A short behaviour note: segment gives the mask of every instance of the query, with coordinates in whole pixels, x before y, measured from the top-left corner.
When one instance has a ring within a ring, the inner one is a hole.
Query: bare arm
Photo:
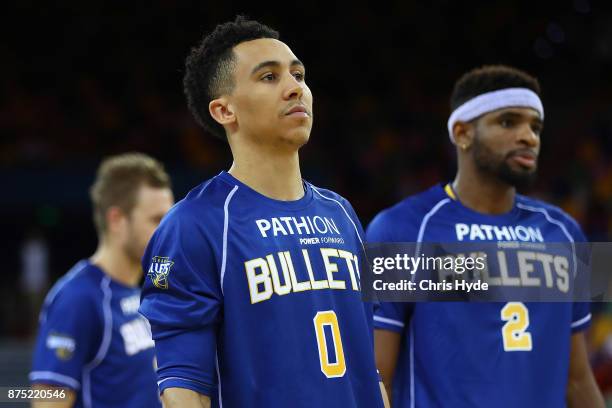
[[[583,333],[572,334],[568,385],[567,386],[566,395],[568,407],[573,408],[604,408],[605,404],[601,393],[595,381],[588,359],[585,339]]]
[[[211,408],[211,403],[209,397],[188,389],[171,387],[163,391],[162,398],[164,408]]]
[[[58,390],[65,390],[66,399],[62,400],[38,401],[31,401],[31,408],[72,408],[76,400],[76,393],[72,390],[68,388],[62,387],[55,387],[50,385],[44,384],[33,384],[32,388],[34,389],[49,390],[53,391]]]
[[[374,334],[376,365],[381,375],[389,401],[392,399],[392,382],[396,367],[398,358],[401,339],[401,334],[391,331],[379,329],[375,329]]]

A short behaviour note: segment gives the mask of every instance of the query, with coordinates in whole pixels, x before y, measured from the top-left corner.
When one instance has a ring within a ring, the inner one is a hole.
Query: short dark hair
[[[279,39],[279,33],[271,28],[254,20],[249,20],[243,16],[237,16],[235,20],[218,25],[210,34],[206,35],[198,46],[193,48],[186,60],[183,84],[189,108],[196,120],[205,130],[222,139],[227,140],[224,128],[212,118],[208,109],[210,101],[224,94],[232,93],[234,85],[233,73],[235,66],[235,57],[232,48],[243,42],[263,38]]]
[[[125,214],[130,214],[137,203],[137,196],[140,186],[144,185],[155,188],[171,188],[171,181],[162,164],[146,154],[134,152],[109,157],[103,160],[97,171],[96,179],[90,190],[90,196],[93,206],[93,218],[99,237],[104,236],[107,227],[106,222],[106,213],[108,209],[114,206],[120,207]]]
[[[486,65],[470,71],[463,75],[455,84],[450,101],[451,111],[453,111],[467,101],[481,94],[501,89],[510,88],[526,88],[531,90],[540,96],[540,86],[538,80],[534,77],[519,69],[504,65]]]

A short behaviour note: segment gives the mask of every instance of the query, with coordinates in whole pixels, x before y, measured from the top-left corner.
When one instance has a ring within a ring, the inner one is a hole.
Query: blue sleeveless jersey
[[[148,322],[138,312],[140,289],[126,286],[114,281],[99,268],[84,259],[73,267],[71,271],[57,282],[47,295],[40,316],[40,326],[34,352],[33,369],[29,376],[31,382],[71,388],[77,393],[76,407],[101,407],[116,408],[161,407],[156,385],[154,347]]]
[[[428,303],[382,303],[374,318],[376,328],[402,333],[401,349],[393,384],[393,408],[487,407],[557,408],[566,406],[565,397],[568,375],[571,333],[586,328],[590,320],[589,305],[584,303],[485,303],[432,302]],[[501,215],[487,215],[478,213],[462,205],[449,190],[438,185],[425,192],[408,198],[379,214],[368,227],[367,242],[478,242],[517,241],[530,238],[524,231],[529,231],[545,242],[577,242],[586,241],[577,223],[556,207],[518,195],[511,212]]]
[[[211,397],[213,406],[265,408],[286,407],[383,407],[373,353],[372,324],[372,306],[361,302],[359,268],[363,255],[361,226],[349,203],[335,193],[304,183],[305,196],[297,201],[278,201],[263,196],[226,173],[222,173],[193,190],[169,212],[150,241],[143,260],[143,268],[148,276],[144,286],[140,311],[151,323],[159,363],[158,382],[161,391],[171,387],[187,388]]]

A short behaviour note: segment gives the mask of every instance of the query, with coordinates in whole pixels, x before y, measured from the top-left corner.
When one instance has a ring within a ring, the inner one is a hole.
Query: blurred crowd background
[[[226,144],[203,133],[188,113],[182,92],[183,62],[190,48],[218,23],[242,13],[273,26],[307,67],[306,81],[314,93],[315,123],[310,143],[302,151],[303,177],[317,185],[333,189],[351,200],[365,226],[378,211],[408,195],[454,177],[454,151],[445,131],[449,110],[449,97],[454,81],[467,70],[483,64],[506,63],[535,74],[542,84],[546,118],[538,183],[530,193],[562,207],[577,219],[592,241],[612,241],[612,8],[609,1],[565,0],[550,2],[517,1],[471,3],[447,0],[378,2],[374,4],[305,2],[280,4],[262,9],[252,3],[153,0],[149,2],[124,2],[120,8],[112,2],[67,0],[60,5],[24,0],[9,6],[0,18],[0,206],[0,247],[5,255],[0,288],[0,338],[7,344],[26,344],[34,335],[39,304],[51,284],[78,260],[91,254],[97,245],[87,192],[102,157],[126,151],[144,151],[163,161],[172,176],[177,199],[202,181],[231,166],[231,158]],[[589,333],[593,363],[602,388],[612,390],[612,307],[596,303],[597,317]]]

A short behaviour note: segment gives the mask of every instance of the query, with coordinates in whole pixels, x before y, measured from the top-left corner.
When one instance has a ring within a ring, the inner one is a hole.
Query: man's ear
[[[117,206],[113,206],[108,208],[105,215],[106,219],[107,231],[110,232],[116,232],[120,230],[128,219],[122,209]]]
[[[209,111],[214,120],[223,126],[231,124],[236,121],[236,117],[234,112],[231,106],[228,101],[225,97],[220,97],[209,102]]]
[[[453,136],[455,143],[461,150],[465,150],[469,148],[473,142],[474,135],[475,131],[473,123],[463,122],[456,122],[453,126]]]

